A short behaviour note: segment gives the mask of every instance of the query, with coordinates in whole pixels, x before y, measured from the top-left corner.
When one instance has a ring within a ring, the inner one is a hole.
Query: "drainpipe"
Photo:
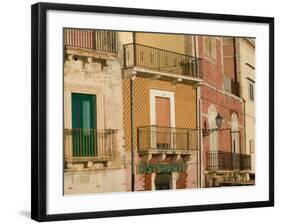
[[[133,58],[134,66],[136,66],[136,34],[137,33],[133,32]]]
[[[201,96],[200,91],[201,89],[199,84],[196,89],[196,111],[197,109],[196,118],[196,128],[198,132],[198,143],[197,162],[197,187],[200,188],[202,187],[202,150],[202,137],[201,118],[201,99],[200,101]]]
[[[237,54],[236,49],[237,51],[236,47],[236,43],[235,38],[234,36],[233,41],[234,55],[234,80],[236,84],[238,80],[237,79]]]
[[[198,132],[198,142],[197,161],[196,165],[197,173],[197,187],[200,188],[202,187],[202,150],[202,141],[201,114],[201,89],[200,85],[197,85],[196,88],[196,128]],[[198,58],[197,57],[197,50],[196,37],[197,36],[193,35],[194,49],[194,57]],[[199,63],[198,66],[200,66]],[[200,70],[197,71],[200,72]]]
[[[135,189],[135,171],[134,166],[135,168],[134,157],[134,80],[135,76],[131,77],[133,78],[130,78],[130,107],[131,125],[131,191],[133,192]]]
[[[132,72],[132,76],[130,79],[130,116],[131,120],[130,124],[131,128],[131,190],[132,192],[135,191],[135,167],[134,154],[135,149],[134,140],[134,127],[135,129],[134,122],[134,80],[136,77],[136,72],[134,71]],[[133,32],[134,54],[134,67],[135,65],[136,56],[135,53],[135,32]]]
[[[195,35],[193,35],[194,49],[194,57],[197,57],[197,50],[196,39]]]
[[[246,143],[247,145],[246,138],[246,101],[243,97],[242,101],[243,99],[243,108],[244,112],[243,110],[244,118],[244,142],[245,154],[247,154],[246,145],[247,147]]]

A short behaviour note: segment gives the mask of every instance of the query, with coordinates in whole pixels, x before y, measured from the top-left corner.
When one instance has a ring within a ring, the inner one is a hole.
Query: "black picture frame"
[[[219,14],[201,13],[177,11],[170,11],[130,8],[108,7],[97,6],[66,4],[42,3],[32,5],[31,17],[32,33],[31,55],[32,63],[31,78],[32,94],[31,117],[32,136],[31,143],[32,150],[31,161],[31,174],[32,178],[31,183],[31,191],[32,195],[31,202],[31,218],[37,221],[47,221],[109,217],[172,213],[214,210],[262,207],[274,206],[274,18],[268,17],[261,17]],[[60,214],[54,214],[50,215],[46,214],[46,143],[47,124],[46,119],[46,96],[46,35],[46,14],[48,10],[59,10],[81,12],[109,13],[114,14],[134,15],[176,18],[202,19],[220,21],[251,22],[265,24],[269,24],[269,109],[269,196],[269,200],[263,201],[236,203],[215,204],[188,206],[166,207],[152,208],[93,212]]]

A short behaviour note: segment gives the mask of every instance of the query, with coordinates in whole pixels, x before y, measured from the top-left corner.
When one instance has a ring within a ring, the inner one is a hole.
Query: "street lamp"
[[[206,128],[202,130],[203,134],[203,137],[205,137],[209,135],[215,131],[216,131],[221,127],[223,119],[223,117],[218,113],[216,117],[215,118],[217,128],[209,129]]]

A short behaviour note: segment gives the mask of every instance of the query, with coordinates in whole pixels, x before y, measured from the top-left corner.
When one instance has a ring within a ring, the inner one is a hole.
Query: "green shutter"
[[[91,157],[96,155],[97,141],[96,118],[96,95],[80,94],[76,93],[72,93],[72,132],[73,154],[74,157]]]

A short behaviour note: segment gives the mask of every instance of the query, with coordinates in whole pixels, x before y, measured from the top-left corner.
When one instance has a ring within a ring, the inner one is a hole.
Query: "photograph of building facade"
[[[147,191],[156,190],[180,189],[236,185],[246,185],[253,184],[254,171],[254,130],[247,132],[248,126],[254,129],[254,100],[248,96],[254,95],[254,86],[249,93],[250,81],[254,84],[254,64],[255,58],[254,41],[246,38],[231,38],[204,36],[134,32],[121,32],[81,29],[64,29],[64,194],[81,194],[105,192]]]

